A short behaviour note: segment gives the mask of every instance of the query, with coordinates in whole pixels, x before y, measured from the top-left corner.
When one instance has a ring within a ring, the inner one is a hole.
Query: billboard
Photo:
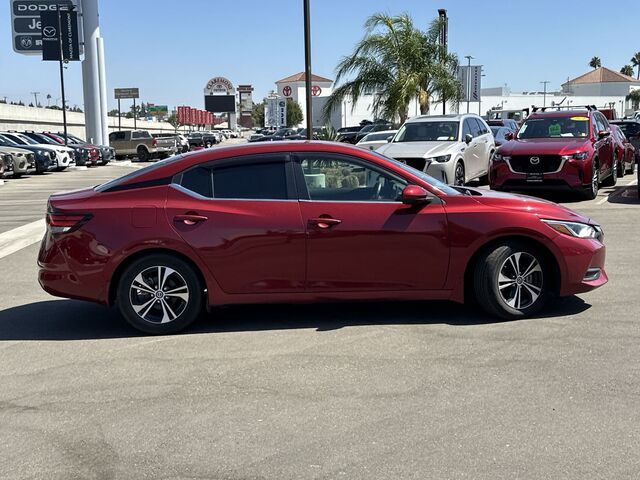
[[[462,101],[478,102],[481,101],[481,76],[482,66],[460,66],[458,69],[458,79],[461,85],[462,91]]]
[[[148,105],[147,109],[147,113],[152,116],[168,116],[168,106],[166,105]]]
[[[79,44],[78,21],[77,11],[61,10],[59,11],[50,11],[41,13],[42,55],[43,61],[76,61],[80,60]]]
[[[227,112],[235,113],[236,109],[235,95],[205,95],[205,109],[210,112],[217,113],[229,113]]]

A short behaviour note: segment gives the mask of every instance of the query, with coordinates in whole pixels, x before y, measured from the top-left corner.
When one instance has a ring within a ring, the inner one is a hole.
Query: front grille
[[[426,160],[423,158],[397,158],[395,159],[415,169],[422,171],[424,171],[426,163]]]
[[[559,169],[561,162],[561,157],[558,155],[529,155],[525,156],[512,156],[510,162],[511,167],[513,171],[521,173],[531,173],[538,172],[549,173],[557,171]],[[531,164],[531,159],[536,157],[539,159],[539,163],[535,164]]]

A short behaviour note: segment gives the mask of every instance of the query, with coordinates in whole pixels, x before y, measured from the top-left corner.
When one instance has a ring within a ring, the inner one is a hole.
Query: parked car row
[[[0,158],[2,166],[2,176],[9,176],[18,177],[30,173],[35,173],[39,174],[50,171],[62,171],[71,166],[86,166],[105,165],[115,157],[115,150],[108,146],[98,146],[91,144],[76,136],[68,134],[61,133],[26,131],[7,131],[0,133]]]

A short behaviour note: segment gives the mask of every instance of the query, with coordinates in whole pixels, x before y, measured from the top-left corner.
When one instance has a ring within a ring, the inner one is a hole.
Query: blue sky
[[[447,8],[450,19],[449,35],[450,49],[461,57],[473,54],[475,63],[484,65],[483,87],[509,85],[514,91],[541,89],[540,80],[550,80],[549,89],[557,89],[566,79],[589,71],[588,62],[593,55],[599,56],[604,66],[619,70],[640,47],[637,0],[615,0],[608,2],[592,0],[483,0],[311,0],[313,65],[314,73],[332,78],[338,58],[349,53],[363,34],[362,26],[367,16],[380,10],[393,14],[408,12],[418,25],[426,26],[437,15],[437,8]],[[229,78],[235,84],[254,84],[254,98],[260,99],[273,88],[276,80],[304,69],[302,17],[302,0],[246,0],[242,2],[223,2],[207,0],[100,0],[101,31],[105,40],[108,92],[112,98],[114,87],[140,87],[142,101],[173,106],[181,104],[203,107],[202,89],[209,78],[220,75]],[[44,97],[48,92],[54,99],[60,97],[57,64],[14,53],[11,47],[10,28],[10,8],[0,8],[0,97],[30,101],[30,92],[37,91]],[[68,68],[66,75],[69,103],[82,105],[81,70],[77,61]],[[110,109],[116,104],[110,97]]]

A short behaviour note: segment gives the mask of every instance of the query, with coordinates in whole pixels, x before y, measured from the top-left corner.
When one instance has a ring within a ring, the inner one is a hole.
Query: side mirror
[[[505,140],[510,141],[514,139],[515,138],[515,134],[513,132],[509,132],[505,134]]]
[[[465,143],[468,144],[473,140],[473,136],[470,134],[466,134],[464,138]]]
[[[611,135],[611,132],[607,130],[602,130],[598,132],[598,138],[601,139],[605,138]]]
[[[401,197],[403,204],[410,205],[415,205],[424,204],[428,203],[428,192],[422,187],[415,185],[409,185],[403,189]]]

